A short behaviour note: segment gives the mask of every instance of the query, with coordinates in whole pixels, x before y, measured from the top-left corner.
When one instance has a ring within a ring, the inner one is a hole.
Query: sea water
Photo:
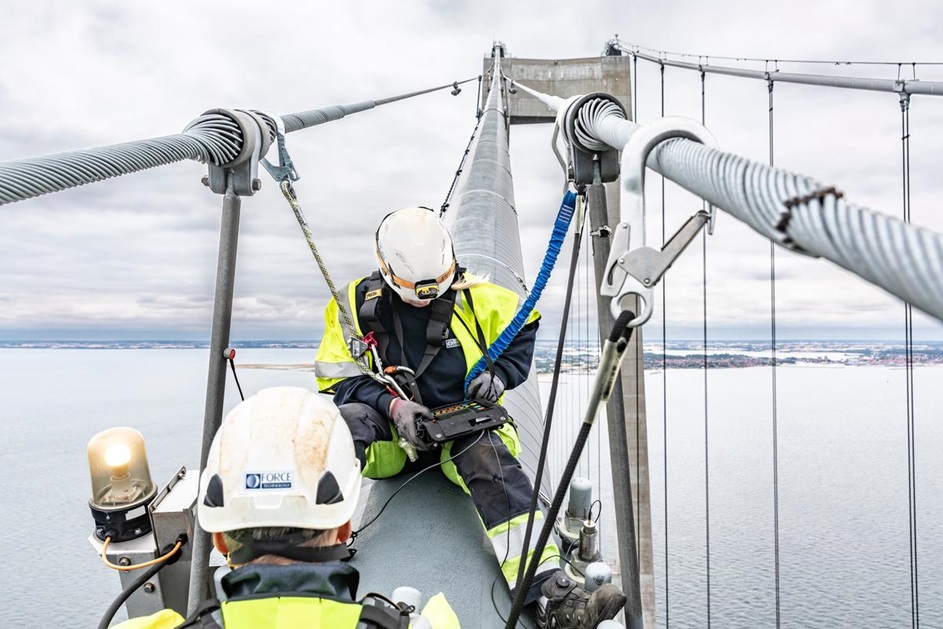
[[[207,349],[1,349],[0,354],[0,474],[0,526],[8,547],[0,567],[0,625],[13,627],[94,626],[119,589],[117,575],[103,566],[86,539],[94,526],[86,503],[90,489],[84,445],[94,433],[115,425],[132,425],[144,434],[154,481],[163,485],[180,466],[197,467],[209,354]],[[888,367],[796,367],[777,368],[780,618],[783,627],[895,627],[911,625],[905,371]],[[771,369],[749,368],[708,371],[693,370],[653,371],[646,376],[655,579],[659,624],[685,627],[712,625],[719,627],[776,627]],[[943,397],[937,393],[943,366],[915,369],[917,551],[921,626],[943,628],[943,461]],[[591,375],[564,375],[549,462],[552,475],[558,475],[579,422]],[[245,394],[274,385],[314,386],[310,371],[239,368],[238,373]],[[590,438],[578,472],[605,487],[609,468],[605,417],[601,417]],[[236,358],[240,364],[311,364],[312,349],[247,349]],[[612,560],[615,531],[611,491],[602,490],[602,547]],[[228,373],[226,408],[238,402],[238,393]]]

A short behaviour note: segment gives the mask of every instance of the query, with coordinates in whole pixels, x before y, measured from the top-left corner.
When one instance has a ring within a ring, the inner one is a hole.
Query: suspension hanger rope
[[[710,457],[708,391],[707,321],[707,231],[702,231],[702,311],[703,322],[702,339],[704,350],[703,358],[704,406],[704,455],[705,509],[705,541],[706,573],[707,616],[707,628],[711,626],[712,613],[711,615],[711,554],[710,513]],[[706,124],[706,74],[702,71],[700,75],[701,89],[701,123]],[[702,202],[702,209],[705,209],[706,202]]]
[[[916,495],[915,431],[914,386],[913,323],[913,310],[910,304],[904,303],[905,333],[905,370],[907,445],[908,471],[908,504],[910,567],[911,611],[912,628],[919,628],[919,597]],[[909,117],[910,99],[905,93],[900,96],[901,120],[901,132],[902,196],[903,220],[909,225],[911,218],[910,140]]]
[[[776,248],[774,243],[770,241],[770,313],[771,347],[771,383],[772,427],[772,455],[774,523],[774,580],[776,629],[781,626],[781,595],[779,497],[778,430],[777,342],[776,293]],[[769,161],[770,167],[774,167],[774,82],[768,81],[768,107]]]
[[[661,315],[662,377],[663,463],[664,487],[664,520],[665,552],[665,619],[666,627],[670,627],[669,592],[670,588],[669,569],[669,502],[668,479],[668,430],[667,409],[668,405],[667,342],[666,338],[667,328],[667,276],[661,282],[662,311]],[[665,178],[661,175],[660,180],[661,219],[661,234],[662,248],[666,240],[666,216],[665,212],[666,196]],[[660,116],[665,117],[665,66],[660,64]],[[708,627],[710,620],[710,615],[708,611]],[[635,519],[638,521],[638,512]]]

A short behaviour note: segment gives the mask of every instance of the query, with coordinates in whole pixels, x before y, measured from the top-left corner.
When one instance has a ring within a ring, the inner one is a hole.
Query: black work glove
[[[505,385],[498,375],[493,375],[487,371],[485,371],[470,382],[467,391],[467,398],[474,399],[495,403],[505,390]]]
[[[417,422],[420,418],[432,419],[433,415],[427,407],[412,401],[395,398],[390,405],[390,417],[396,428],[400,437],[404,438],[419,450],[427,450],[430,448],[418,437]]]

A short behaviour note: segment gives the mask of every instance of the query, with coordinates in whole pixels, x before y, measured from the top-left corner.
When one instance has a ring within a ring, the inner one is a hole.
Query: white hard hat
[[[223,532],[246,528],[279,527],[326,530],[342,526],[353,517],[361,487],[361,473],[350,432],[337,407],[326,398],[301,387],[276,387],[262,390],[238,405],[227,415],[214,438],[200,483],[199,524],[208,532]]]
[[[429,208],[416,207],[398,210],[388,215],[381,221],[376,233],[376,251],[381,274],[388,285],[407,301],[428,301],[442,295],[451,286],[456,274],[456,263],[451,236],[441,220]]]

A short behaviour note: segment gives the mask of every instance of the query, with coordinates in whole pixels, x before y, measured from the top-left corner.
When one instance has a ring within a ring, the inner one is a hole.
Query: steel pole
[[[206,467],[210,445],[222,421],[226,376],[226,361],[222,353],[229,345],[234,287],[237,246],[241,206],[241,198],[234,193],[232,173],[227,174],[227,190],[223,198],[213,318],[200,464],[200,472]],[[210,536],[200,526],[197,517],[194,538],[188,599],[188,615],[194,613],[197,607],[206,599],[207,593],[206,589],[210,548]]]
[[[631,470],[621,373],[607,402],[607,420],[615,509],[619,557],[623,590],[628,599],[625,609],[627,625],[630,629],[643,628],[642,604],[636,526],[631,483]],[[597,308],[599,330],[601,335],[612,328],[614,321],[610,313],[609,299],[600,296],[599,291],[610,249],[609,223],[605,187],[601,182],[589,186],[587,190],[593,251],[593,259],[596,282]],[[640,343],[641,327],[635,331],[634,343]]]

